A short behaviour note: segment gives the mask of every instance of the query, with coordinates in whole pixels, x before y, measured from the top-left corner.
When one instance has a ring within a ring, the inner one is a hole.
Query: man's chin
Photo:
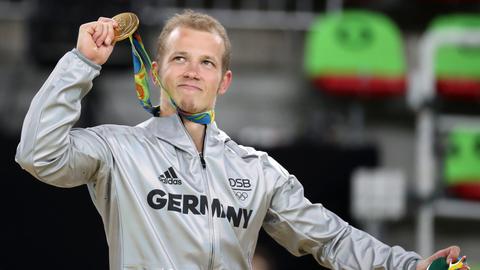
[[[198,107],[194,106],[194,104],[186,103],[181,103],[179,106],[179,108],[183,111],[189,113],[193,113],[191,114],[202,112]]]

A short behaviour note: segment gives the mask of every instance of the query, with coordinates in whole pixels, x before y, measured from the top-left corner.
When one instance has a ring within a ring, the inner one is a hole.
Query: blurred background
[[[238,142],[266,151],[302,182],[307,199],[321,203],[353,225],[367,231],[389,245],[398,245],[426,256],[441,248],[454,244],[461,246],[474,270],[480,268],[480,1],[470,0],[297,0],[163,0],[113,0],[109,1],[77,0],[66,1],[0,0],[0,134],[3,183],[2,238],[6,251],[2,253],[2,269],[108,269],[108,252],[102,224],[85,187],[63,189],[52,187],[35,180],[14,162],[15,149],[20,137],[21,126],[31,100],[63,54],[74,47],[79,25],[102,16],[111,17],[121,12],[134,11],[141,20],[140,31],[147,49],[153,58],[156,36],[167,18],[186,8],[209,13],[226,26],[233,45],[232,67],[234,78],[230,91],[218,100],[216,111],[218,125]],[[118,43],[110,61],[103,66],[102,73],[94,82],[93,91],[83,100],[83,111],[78,126],[85,127],[108,123],[134,125],[150,117],[136,102],[133,80],[129,42]],[[295,258],[262,232],[259,239],[255,261],[255,269],[320,269],[311,255]]]

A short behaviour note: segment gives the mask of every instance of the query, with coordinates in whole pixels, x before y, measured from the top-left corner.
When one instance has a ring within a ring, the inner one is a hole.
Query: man
[[[92,87],[92,81],[98,74],[114,48],[114,29],[118,24],[111,19],[105,18],[82,25],[79,30],[77,47],[63,57],[33,100],[23,126],[21,141],[17,150],[16,160],[25,169],[40,180],[53,185],[67,187],[87,184],[91,197],[103,220],[109,246],[110,269],[250,269],[260,227],[296,256],[311,253],[320,264],[333,269],[425,269],[435,258],[445,257],[451,260],[459,256],[460,249],[455,246],[442,250],[423,261],[417,254],[383,244],[367,234],[352,227],[319,204],[311,204],[303,195],[303,188],[297,180],[265,153],[238,145],[217,127],[215,123],[203,124],[187,120],[184,112],[199,113],[213,110],[217,96],[227,92],[232,79],[232,73],[229,68],[230,44],[224,28],[214,19],[206,15],[187,11],[168,20],[159,38],[157,63],[152,64],[162,83],[160,117],[154,117],[134,127],[106,125],[85,129],[71,129],[80,116],[80,101]]]

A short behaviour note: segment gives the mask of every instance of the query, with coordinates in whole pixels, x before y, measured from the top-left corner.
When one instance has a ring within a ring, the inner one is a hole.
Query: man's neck
[[[199,153],[203,153],[203,149],[205,136],[206,125],[202,124],[195,123],[191,121],[187,120],[182,117],[181,118],[183,123],[187,131],[190,135],[194,143],[196,148]]]
[[[206,125],[195,123],[185,119],[181,117],[182,122],[193,141],[198,152],[201,153],[203,152],[203,146],[204,142],[205,132]],[[169,104],[165,102],[163,102],[161,107],[160,116],[164,117],[172,115],[177,113],[175,109]]]

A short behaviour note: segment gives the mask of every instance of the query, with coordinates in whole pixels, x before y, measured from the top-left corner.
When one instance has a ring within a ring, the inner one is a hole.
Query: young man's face
[[[190,29],[191,28],[178,27],[171,32],[167,39],[165,53],[160,64],[160,77],[164,86],[177,104],[183,110],[192,113],[196,113],[206,111],[213,108],[215,104],[217,95],[225,93],[230,84],[232,76],[231,70],[222,75],[222,56],[225,50],[223,41],[218,34]]]

